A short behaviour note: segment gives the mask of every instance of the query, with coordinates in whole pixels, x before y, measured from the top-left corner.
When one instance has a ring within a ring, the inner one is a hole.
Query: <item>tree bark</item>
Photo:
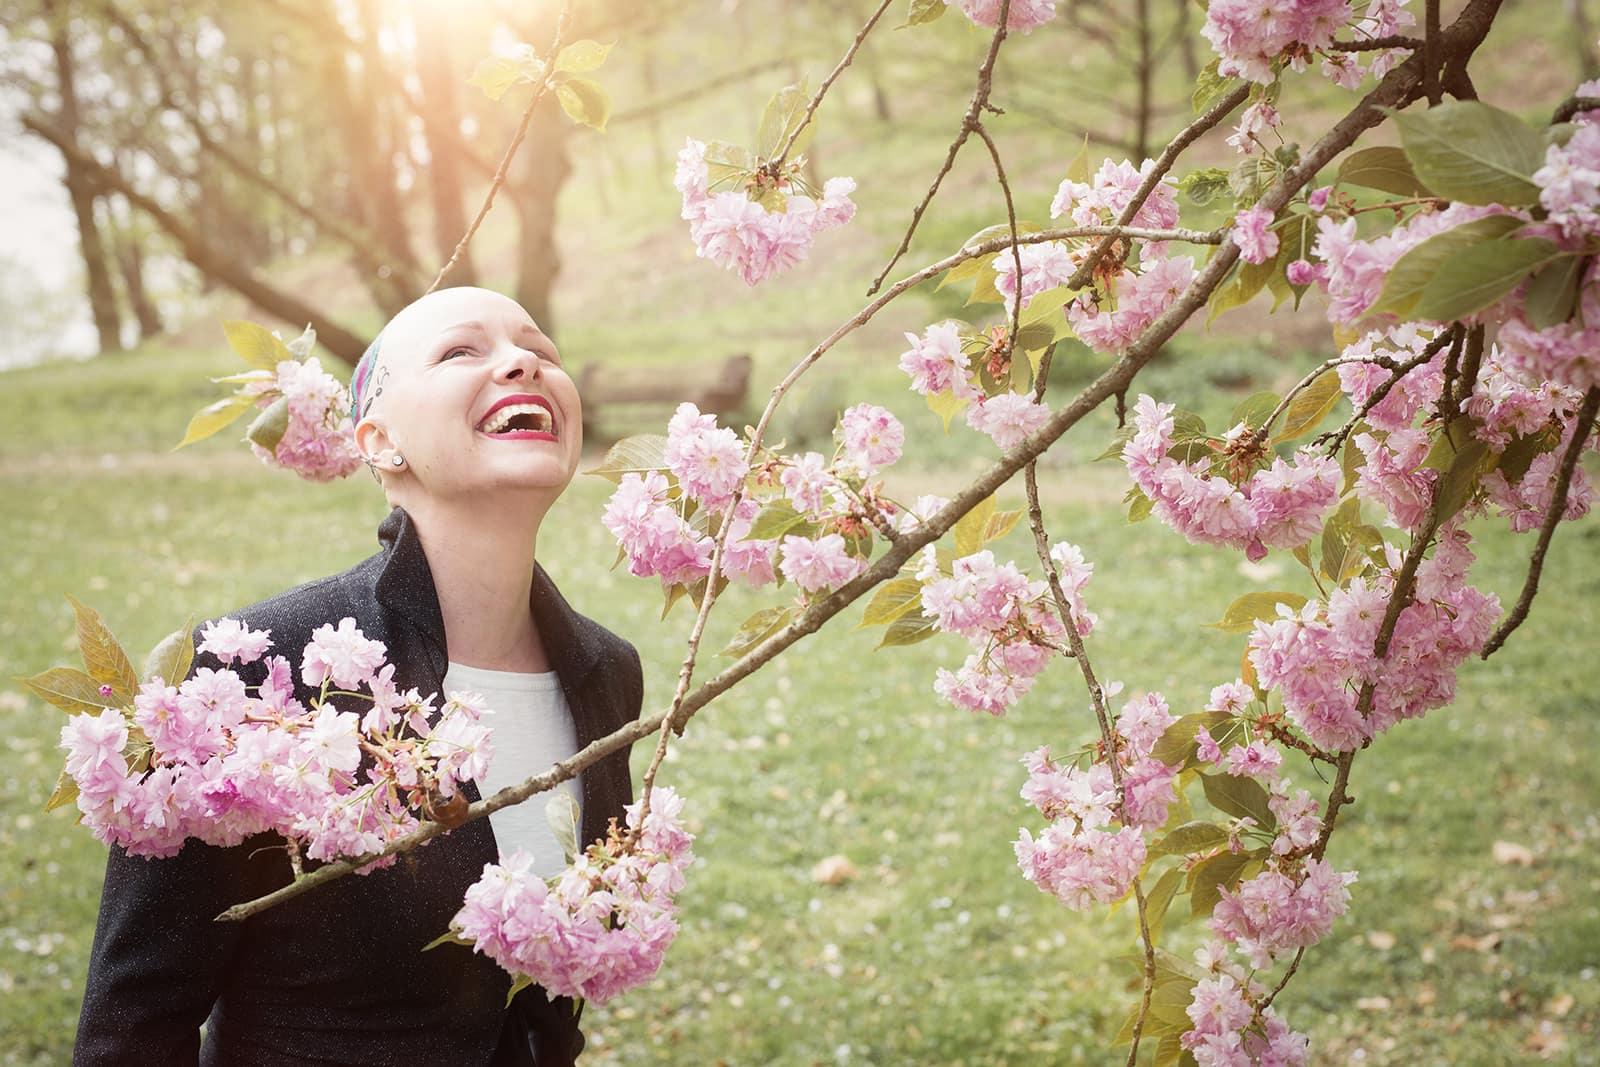
[[[133,313],[138,325],[138,343],[142,344],[164,332],[164,326],[158,311],[148,294],[144,282],[144,253],[135,219],[123,196],[124,211],[112,211],[112,224],[108,228],[112,236],[112,246],[123,284],[123,290],[129,310]],[[113,206],[115,201],[108,198],[108,206]]]
[[[79,168],[87,180],[100,190],[120,193],[173,239],[187,259],[208,279],[231,288],[256,304],[260,309],[297,328],[309,323],[317,332],[319,342],[336,357],[353,366],[364,352],[368,342],[299,298],[262,280],[232,254],[232,249],[214,245],[202,233],[133,187],[122,175],[90,158],[41,114],[25,114],[20,118],[24,127],[52,143]]]
[[[68,193],[79,230],[80,248],[86,271],[87,291],[101,352],[121,351],[121,320],[103,241],[96,219],[94,189],[84,170],[74,162],[81,119],[76,89],[76,73],[66,26],[69,15],[65,6],[46,0],[43,10],[50,27],[50,41],[55,60],[60,106],[55,118],[62,142],[56,145],[62,150],[65,166],[63,181]]]

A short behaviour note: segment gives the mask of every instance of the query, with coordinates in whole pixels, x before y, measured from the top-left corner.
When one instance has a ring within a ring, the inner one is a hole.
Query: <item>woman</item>
[[[270,630],[275,650],[296,657],[316,627],[351,615],[366,635],[387,645],[400,690],[489,689],[497,754],[491,775],[468,799],[534,773],[637,717],[643,696],[640,666],[634,647],[571,609],[534,559],[541,520],[574,475],[581,447],[580,399],[551,342],[516,302],[483,289],[459,288],[432,293],[401,311],[380,334],[353,379],[357,444],[377,473],[393,510],[379,529],[381,552],[341,574],[310,583],[234,614],[253,628]],[[455,944],[421,951],[446,929],[466,889],[502,848],[531,847],[545,874],[563,866],[536,800],[463,826],[382,871],[337,880],[235,925],[212,921],[225,908],[290,881],[286,854],[269,834],[223,850],[192,841],[170,860],[133,859],[114,847],[109,859],[74,1058],[78,1064],[536,1064],[570,1064],[584,1045],[574,1004],[531,986],[507,1004],[509,977],[485,958]],[[626,749],[594,764],[581,775],[582,839],[595,840],[632,799]]]

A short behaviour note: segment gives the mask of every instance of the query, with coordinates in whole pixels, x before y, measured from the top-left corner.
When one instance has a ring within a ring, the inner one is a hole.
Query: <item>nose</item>
[[[535,381],[540,377],[540,360],[538,354],[506,340],[502,345],[498,356],[494,374],[496,382]]]

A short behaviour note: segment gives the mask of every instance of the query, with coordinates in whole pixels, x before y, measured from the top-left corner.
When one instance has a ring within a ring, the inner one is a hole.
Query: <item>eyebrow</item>
[[[555,342],[545,334],[533,323],[529,322],[520,324],[511,331],[517,335],[532,335],[547,345],[551,351],[557,351]],[[443,334],[447,335],[454,331],[464,331],[473,333],[481,337],[487,338],[489,332],[481,321],[473,320],[467,320],[447,327]]]

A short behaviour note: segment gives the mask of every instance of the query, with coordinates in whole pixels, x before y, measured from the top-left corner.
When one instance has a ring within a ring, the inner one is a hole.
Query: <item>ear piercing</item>
[[[405,461],[403,457],[400,454],[396,453],[391,457],[391,462],[394,467],[398,468],[404,465]]]

